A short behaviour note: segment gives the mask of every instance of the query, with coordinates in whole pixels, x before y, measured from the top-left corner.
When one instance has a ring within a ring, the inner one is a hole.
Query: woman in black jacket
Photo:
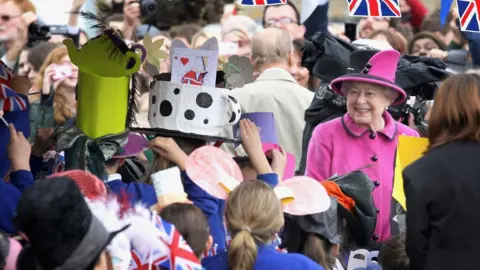
[[[480,76],[475,74],[458,74],[446,80],[437,92],[429,121],[428,137],[430,145],[424,156],[406,168],[403,172],[404,183],[407,206],[407,252],[411,262],[411,270],[478,269],[478,261],[480,237],[480,95]]]

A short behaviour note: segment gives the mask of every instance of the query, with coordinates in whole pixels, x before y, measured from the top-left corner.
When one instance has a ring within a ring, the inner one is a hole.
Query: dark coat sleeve
[[[404,172],[403,171],[404,187],[406,198],[407,216],[406,220],[407,226],[406,247],[408,256],[410,259],[410,270],[423,270],[424,268],[428,247],[430,234],[429,227],[429,215],[427,211],[427,207],[412,184],[415,179],[409,177],[408,173]]]

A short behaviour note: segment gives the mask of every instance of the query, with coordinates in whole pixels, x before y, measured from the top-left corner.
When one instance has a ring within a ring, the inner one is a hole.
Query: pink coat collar
[[[368,129],[359,126],[355,123],[351,117],[348,112],[342,117],[342,124],[346,131],[352,136],[357,138],[362,136],[368,132],[372,133],[372,131]],[[397,123],[387,111],[382,116],[385,121],[385,128],[379,132],[387,137],[391,142],[395,138],[398,128]]]

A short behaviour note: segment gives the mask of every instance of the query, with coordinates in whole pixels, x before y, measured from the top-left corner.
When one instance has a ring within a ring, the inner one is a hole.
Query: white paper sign
[[[150,176],[157,196],[158,197],[169,194],[183,194],[184,190],[181,179],[180,169],[178,167],[175,167],[164,170],[155,173]]]

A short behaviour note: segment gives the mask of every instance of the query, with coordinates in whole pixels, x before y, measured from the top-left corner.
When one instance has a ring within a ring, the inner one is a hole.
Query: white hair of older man
[[[284,62],[287,62],[289,57],[293,50],[293,45],[292,40],[290,36],[286,30],[278,28],[267,28],[262,31],[255,34],[252,39],[252,60],[254,65],[258,67],[267,64],[276,64]]]

